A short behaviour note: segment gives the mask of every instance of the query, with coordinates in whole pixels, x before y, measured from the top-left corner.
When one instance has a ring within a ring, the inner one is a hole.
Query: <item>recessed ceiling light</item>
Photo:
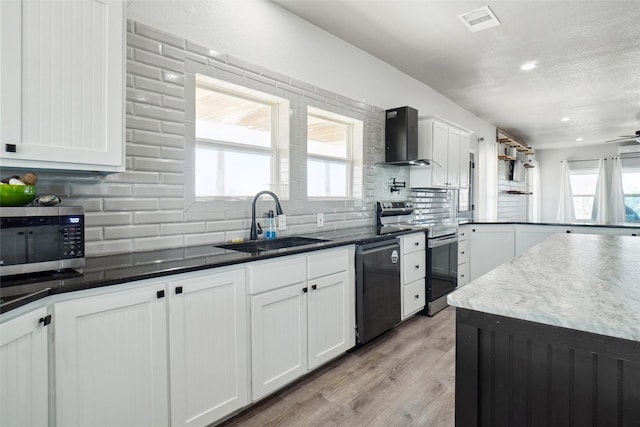
[[[576,141],[581,142],[579,141],[583,141],[583,138],[577,138]]]
[[[568,117],[564,117],[560,120],[563,122],[569,121],[572,120]]]
[[[526,71],[532,70],[536,68],[537,66],[537,62],[533,61],[535,62],[530,62],[523,64],[520,68],[521,70]]]

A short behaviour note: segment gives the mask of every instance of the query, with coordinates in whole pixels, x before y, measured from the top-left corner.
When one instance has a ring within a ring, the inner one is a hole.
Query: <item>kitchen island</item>
[[[639,425],[640,411],[640,237],[556,234],[514,259],[471,282],[448,296],[448,304],[457,307],[456,342],[456,426],[495,425]]]

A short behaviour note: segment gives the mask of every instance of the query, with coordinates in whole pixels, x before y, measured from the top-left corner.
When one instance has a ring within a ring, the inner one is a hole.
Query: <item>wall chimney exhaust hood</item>
[[[428,166],[439,165],[435,162],[427,158],[423,154],[418,142],[418,111],[410,107],[407,106],[386,110],[385,137],[385,164],[403,166],[411,165]]]

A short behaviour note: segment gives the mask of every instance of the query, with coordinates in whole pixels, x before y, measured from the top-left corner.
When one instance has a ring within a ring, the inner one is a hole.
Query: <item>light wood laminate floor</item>
[[[454,425],[455,324],[455,311],[451,306],[432,317],[418,315],[364,346],[350,352],[275,394],[266,398],[223,424],[224,427],[239,426],[346,426],[350,427],[369,426],[407,426],[450,427]]]

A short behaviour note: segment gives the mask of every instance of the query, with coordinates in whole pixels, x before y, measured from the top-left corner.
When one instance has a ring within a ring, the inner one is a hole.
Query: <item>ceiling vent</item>
[[[484,6],[484,7],[465,13],[458,15],[458,17],[471,32],[476,32],[497,26],[501,24],[498,19],[488,6]]]

